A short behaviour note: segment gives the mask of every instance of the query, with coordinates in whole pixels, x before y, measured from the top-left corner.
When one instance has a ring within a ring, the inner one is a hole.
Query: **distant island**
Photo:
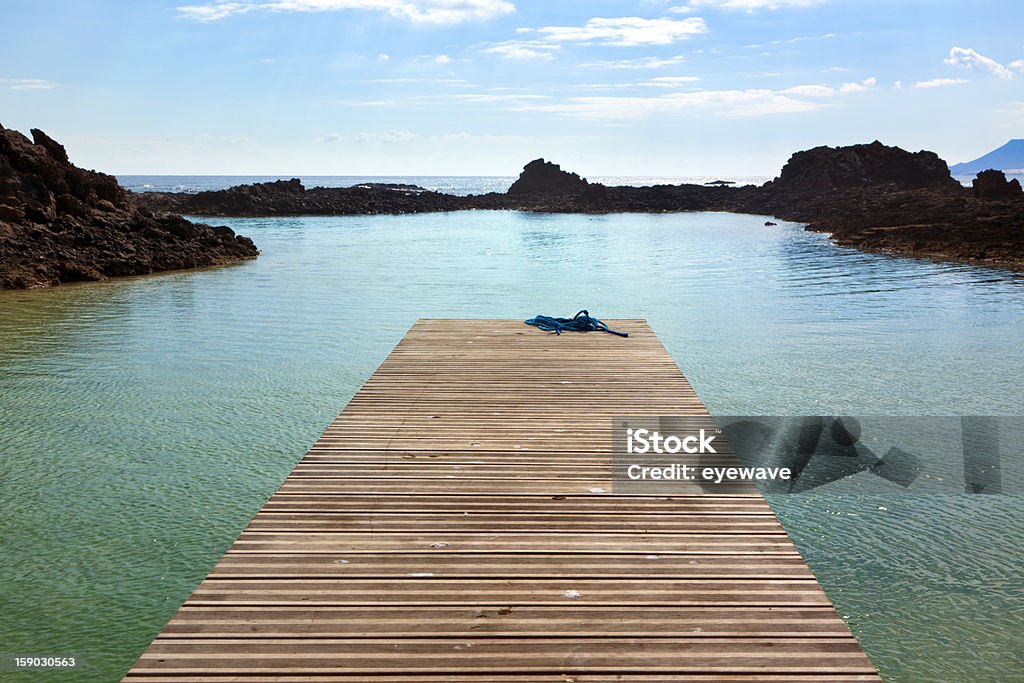
[[[530,162],[507,192],[464,196],[445,194],[410,185],[366,183],[346,188],[305,188],[299,179],[253,184],[197,193],[127,192],[111,176],[71,165],[64,147],[39,130],[32,129],[33,140],[0,125],[0,288],[25,288],[230,263],[258,256],[254,243],[229,229],[188,221],[181,214],[209,216],[373,215],[472,210],[506,210],[565,213],[668,212],[719,211],[764,215],[807,224],[808,230],[830,233],[838,245],[894,254],[1024,269],[1024,194],[1017,179],[1008,181],[1000,170],[984,170],[968,189],[952,178],[946,163],[931,151],[910,152],[878,142],[842,147],[818,147],[793,154],[777,178],[760,186],[734,187],[724,181],[702,185],[608,186],[591,182],[541,158]]]
[[[973,175],[986,170],[1000,170],[1006,173],[1024,173],[1024,139],[1013,139],[1002,146],[972,161],[955,164],[949,169],[953,175]]]

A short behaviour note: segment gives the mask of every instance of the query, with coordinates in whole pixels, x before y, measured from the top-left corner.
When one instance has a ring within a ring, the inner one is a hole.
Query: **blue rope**
[[[591,317],[587,310],[581,310],[572,318],[558,318],[540,315],[524,321],[526,324],[535,326],[544,331],[552,331],[560,335],[562,331],[586,332],[591,331],[602,331],[622,337],[628,337],[628,333],[614,331],[608,328],[607,324],[598,319]]]

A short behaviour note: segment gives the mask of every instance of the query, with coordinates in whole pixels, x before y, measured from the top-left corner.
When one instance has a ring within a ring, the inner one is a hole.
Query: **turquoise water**
[[[766,228],[763,217],[721,214],[558,216],[495,211],[411,216],[218,220],[253,238],[264,252],[258,260],[236,266],[32,292],[0,292],[0,653],[75,654],[86,663],[76,674],[0,674],[0,680],[115,681],[133,662],[307,449],[417,317],[527,317],[537,314],[570,314],[585,306],[598,317],[646,317],[714,414],[1024,415],[1024,277],[992,270],[872,255],[841,249],[791,223]],[[869,654],[890,681],[1008,681],[1024,669],[1024,579],[1020,566],[1024,521],[1021,498],[1012,496],[808,496],[772,496],[773,506]]]

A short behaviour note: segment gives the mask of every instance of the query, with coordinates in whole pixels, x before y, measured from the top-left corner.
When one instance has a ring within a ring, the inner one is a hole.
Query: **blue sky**
[[[74,162],[114,173],[514,175],[529,160],[542,155],[584,175],[774,175],[793,150],[879,140],[914,150],[933,149],[950,163],[971,159],[1024,133],[1024,2],[897,2],[866,0],[670,0],[539,2],[528,0],[206,0],[89,2],[5,0],[0,60],[0,124],[23,130],[38,126],[66,144]]]

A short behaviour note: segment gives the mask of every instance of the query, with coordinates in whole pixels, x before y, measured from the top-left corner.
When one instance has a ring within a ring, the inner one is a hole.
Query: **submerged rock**
[[[0,289],[38,287],[85,280],[98,280],[113,276],[146,274],[157,271],[218,265],[255,257],[259,253],[250,239],[236,235],[229,228],[195,224],[175,215],[160,216],[134,206],[113,176],[73,166],[63,146],[38,129],[32,129],[32,141],[17,131],[0,126]]]

